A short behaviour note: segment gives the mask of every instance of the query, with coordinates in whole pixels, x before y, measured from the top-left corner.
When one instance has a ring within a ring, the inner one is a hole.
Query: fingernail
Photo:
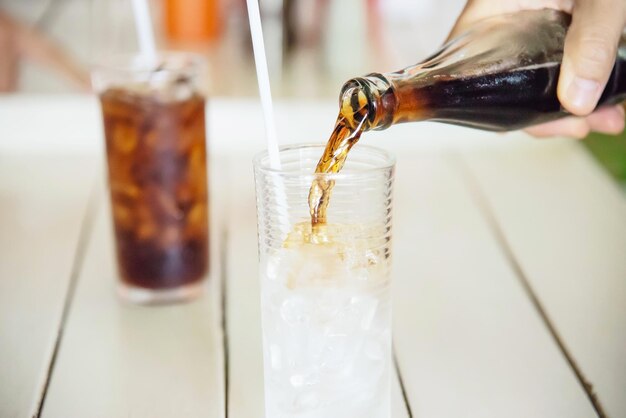
[[[567,97],[572,105],[578,108],[586,108],[591,104],[595,104],[599,97],[600,93],[600,85],[597,81],[576,77],[572,81],[567,92]]]

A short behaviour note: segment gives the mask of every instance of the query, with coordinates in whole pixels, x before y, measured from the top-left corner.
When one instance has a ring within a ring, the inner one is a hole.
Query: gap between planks
[[[222,338],[223,360],[224,395],[224,417],[229,418],[229,359],[229,345],[227,309],[228,307],[227,300],[228,282],[227,284],[228,270],[228,263],[227,265],[228,256],[227,252],[228,248],[228,229],[225,225],[220,233],[221,238],[220,247],[220,258],[221,268],[220,281],[221,287],[220,304],[221,318]]]
[[[220,162],[218,171],[222,173],[223,177],[219,184],[218,188],[221,200],[222,209],[217,217],[217,223],[220,229],[218,233],[220,238],[219,243],[220,247],[219,252],[220,273],[219,277],[220,285],[220,304],[219,308],[221,316],[222,345],[223,367],[224,408],[223,413],[224,418],[229,418],[230,384],[230,343],[228,317],[227,313],[228,305],[228,282],[229,272],[228,258],[229,260],[228,246],[230,241],[229,228],[229,221],[228,214],[230,213],[231,199],[231,189],[223,186],[230,184],[230,171],[224,168],[229,166],[231,162],[231,158],[225,158]],[[215,205],[217,201],[209,201]],[[211,167],[216,167],[212,163]]]
[[[395,368],[396,374],[401,391],[403,401],[409,418],[413,418],[412,410],[406,389],[405,385],[399,365],[395,349],[393,346],[392,351],[392,355],[393,367]]]
[[[94,223],[97,214],[99,210],[101,185],[101,177],[96,175],[88,199],[88,203],[81,223],[80,230],[76,246],[68,285],[65,296],[61,316],[56,335],[55,342],[46,373],[44,382],[41,390],[39,402],[32,418],[39,418],[42,413],[55,365],[62,341],[65,326],[71,307],[78,282],[79,275],[84,261],[88,243],[93,231]]]
[[[473,199],[481,211],[488,227],[502,251],[504,256],[541,319],[582,387],[599,418],[608,418],[597,395],[593,390],[593,386],[585,377],[566,346],[532,287],[524,270],[517,258],[502,228],[492,207],[489,203],[477,178],[461,154],[457,153],[449,153],[447,159],[451,165],[460,175],[463,181],[467,186]]]

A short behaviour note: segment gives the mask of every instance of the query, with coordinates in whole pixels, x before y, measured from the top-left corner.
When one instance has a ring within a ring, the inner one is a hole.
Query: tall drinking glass
[[[271,169],[267,153],[259,155],[253,162],[256,182],[262,311],[266,418],[390,418],[391,331],[391,306],[390,291],[392,196],[394,159],[384,151],[360,145],[353,149],[343,170],[337,174],[313,174],[324,146],[307,145],[282,148],[281,153],[281,169]],[[307,199],[311,183],[322,176],[334,183],[328,214],[328,223],[312,229]]]
[[[159,54],[155,62],[136,55],[114,57],[94,69],[92,77],[94,85],[100,96],[104,125],[110,194],[116,241],[117,257],[120,276],[119,293],[124,299],[139,303],[163,303],[185,300],[193,297],[201,291],[202,280],[208,268],[208,229],[205,100],[200,83],[206,67],[201,57],[185,53]]]

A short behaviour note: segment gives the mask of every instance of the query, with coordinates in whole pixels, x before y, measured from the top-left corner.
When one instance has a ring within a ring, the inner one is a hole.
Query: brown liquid
[[[512,131],[567,116],[557,97],[557,87],[560,70],[560,63],[556,62],[542,65],[483,74],[458,76],[453,77],[438,73],[428,74],[424,73],[418,78],[404,78],[396,73],[388,77],[393,83],[397,106],[393,113],[392,123],[411,122],[425,119],[493,131]],[[597,106],[619,103],[626,98],[626,57],[618,56],[604,91]],[[452,68],[445,68],[448,72],[462,74],[471,72],[471,62]]]
[[[154,289],[172,288],[197,281],[206,273],[208,263],[207,180],[205,138],[205,102],[203,97],[194,95],[183,100],[165,100],[148,92],[138,93],[122,89],[109,89],[100,95],[105,128],[109,180],[119,268],[122,279],[130,285]]]
[[[361,89],[354,88],[344,91],[340,111],[335,126],[324,151],[315,169],[315,173],[338,173],[344,165],[348,154],[353,145],[357,143],[362,133],[365,129],[368,116],[368,100],[365,94]],[[314,231],[327,222],[327,210],[335,180],[330,180],[320,177],[313,182],[309,192],[309,205],[312,225]]]

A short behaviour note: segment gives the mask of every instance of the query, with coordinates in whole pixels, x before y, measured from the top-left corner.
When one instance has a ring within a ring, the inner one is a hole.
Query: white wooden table
[[[563,140],[535,141],[518,134],[503,136],[426,123],[400,126],[364,137],[365,142],[392,150],[398,157],[395,209],[394,268],[394,333],[396,372],[393,386],[393,417],[626,417],[626,197],[578,143]],[[255,102],[215,100],[209,104],[212,260],[205,296],[191,304],[155,308],[124,305],[116,299],[110,218],[104,192],[101,129],[97,104],[93,98],[76,96],[20,96],[0,98],[0,417],[89,418],[163,417],[262,418],[262,379],[254,197],[250,156],[263,147],[262,120]],[[324,141],[334,119],[334,103],[282,102],[277,109],[282,142]]]

